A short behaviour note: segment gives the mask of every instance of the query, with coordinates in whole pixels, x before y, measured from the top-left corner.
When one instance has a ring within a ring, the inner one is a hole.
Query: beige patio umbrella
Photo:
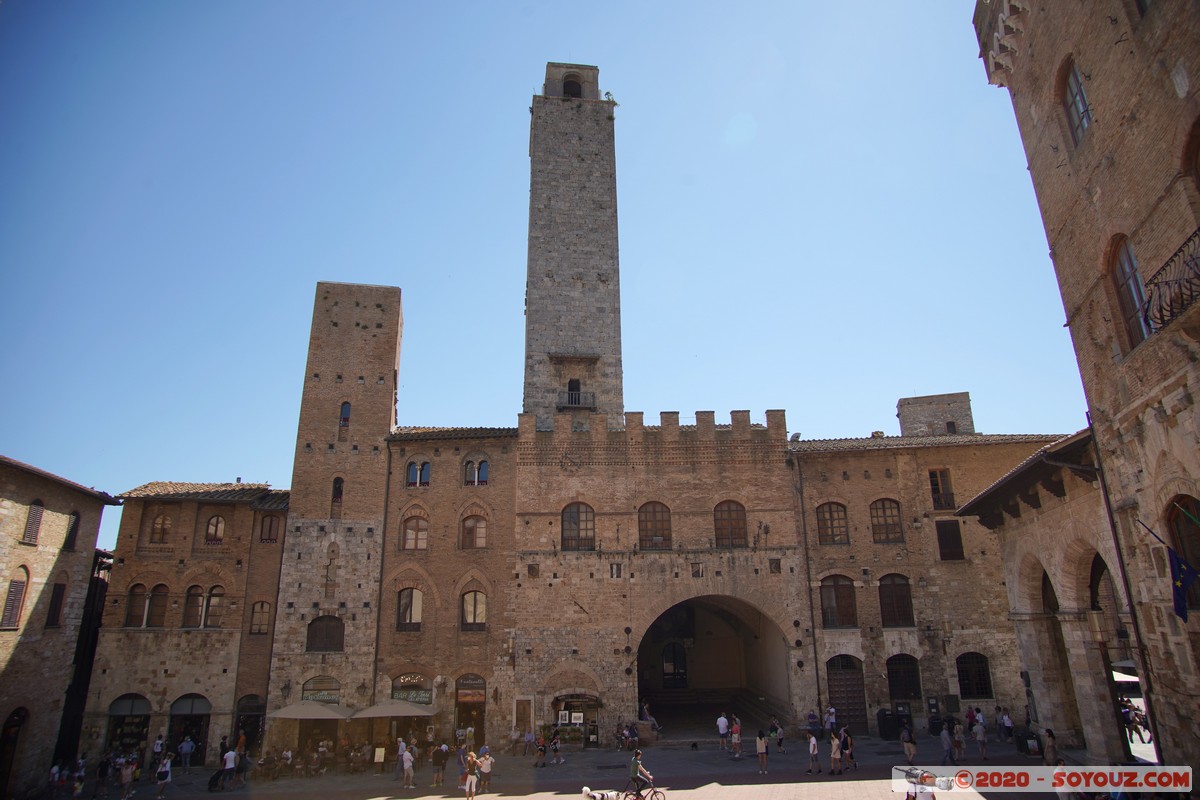
[[[431,706],[414,703],[400,699],[388,699],[353,713],[352,717],[357,719],[368,718],[407,717],[413,716],[420,717],[433,716],[437,711]]]
[[[288,719],[308,720],[331,719],[336,720],[347,719],[352,715],[352,710],[335,704],[324,703],[312,700],[302,700],[268,713],[269,717]]]

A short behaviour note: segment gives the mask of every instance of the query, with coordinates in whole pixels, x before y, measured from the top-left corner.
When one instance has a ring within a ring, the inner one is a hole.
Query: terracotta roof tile
[[[158,481],[146,484],[123,493],[120,497],[124,499],[134,499],[147,498],[185,500],[206,500],[224,502],[252,502],[271,492],[269,484],[235,483],[195,483]]]
[[[515,427],[447,427],[425,426],[402,426],[394,429],[392,433],[388,438],[392,441],[407,441],[437,439],[505,438],[515,438],[519,430]]]
[[[90,487],[86,487],[57,475],[0,454],[0,463],[6,464],[12,467],[58,483],[74,490],[84,493],[97,499],[108,505],[120,505],[120,501],[107,493]]]
[[[1075,444],[1088,442],[1090,438],[1090,429],[1085,428],[1075,433],[1060,437],[1040,448],[1019,463],[966,503],[956,512],[960,515],[970,515],[977,512],[979,506],[986,502],[992,494],[996,492],[1036,463],[1040,462],[1045,458]]]

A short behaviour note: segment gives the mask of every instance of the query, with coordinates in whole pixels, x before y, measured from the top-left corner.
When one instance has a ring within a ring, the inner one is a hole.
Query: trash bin
[[[898,740],[900,731],[900,722],[898,717],[895,713],[888,709],[878,709],[877,716],[878,734],[881,739],[888,740]]]

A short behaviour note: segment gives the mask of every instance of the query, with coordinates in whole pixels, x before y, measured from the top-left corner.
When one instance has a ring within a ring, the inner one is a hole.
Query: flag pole
[[[1140,678],[1143,688],[1143,698],[1146,704],[1147,719],[1153,741],[1157,764],[1164,764],[1161,741],[1153,704],[1154,692],[1147,654],[1129,579],[1110,497],[1100,446],[1096,436],[1093,419],[1089,410],[1086,417],[1092,440],[1093,449],[1102,496],[1118,563],[1137,650],[1141,659]],[[1107,675],[1105,680],[1111,683],[1111,675]],[[1162,540],[1155,534],[1156,539]]]

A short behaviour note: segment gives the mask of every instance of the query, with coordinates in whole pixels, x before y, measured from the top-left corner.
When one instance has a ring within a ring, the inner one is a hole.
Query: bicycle
[[[636,781],[631,777],[627,782],[622,794],[622,800],[666,800],[666,796],[664,791],[655,787],[653,782],[648,782],[639,792]]]

